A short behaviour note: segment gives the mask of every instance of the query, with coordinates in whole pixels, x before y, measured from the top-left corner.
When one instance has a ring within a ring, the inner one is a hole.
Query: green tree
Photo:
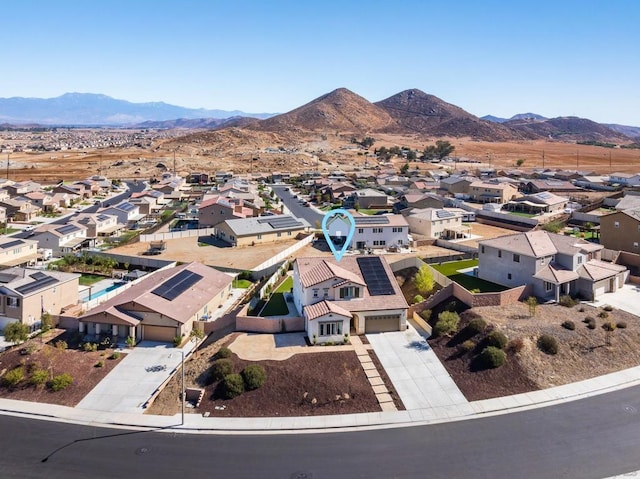
[[[407,161],[400,169],[400,173],[402,174],[406,174],[408,171],[410,167],[409,163]]]
[[[407,160],[411,161],[415,161],[417,159],[417,155],[415,151],[413,150],[409,150],[406,152],[406,156]]]
[[[6,340],[15,344],[21,343],[27,340],[29,335],[29,328],[27,325],[20,322],[12,322],[7,325],[4,329],[4,336]]]
[[[516,162],[516,166],[521,167],[525,162],[525,160],[523,159],[518,159]]]
[[[365,148],[370,148],[375,143],[375,139],[371,137],[366,137],[359,143]]]
[[[416,275],[414,280],[414,284],[416,288],[421,295],[425,295],[429,293],[433,289],[434,285],[434,280],[433,275],[430,269],[427,265],[423,265],[420,269]]]
[[[525,301],[529,309],[530,318],[531,317],[535,317],[538,304],[538,302],[535,296],[529,296]]]

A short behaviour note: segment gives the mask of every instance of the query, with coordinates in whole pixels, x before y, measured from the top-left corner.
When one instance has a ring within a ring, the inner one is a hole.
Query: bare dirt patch
[[[44,339],[36,338],[32,339],[23,344],[6,351],[0,355],[0,376],[16,368],[24,367],[24,380],[13,387],[8,386],[0,377],[0,396],[4,398],[54,404],[73,407],[81,401],[117,364],[123,358],[109,359],[114,350],[109,349],[93,352],[87,352],[77,349],[58,349],[53,344],[59,339],[64,339],[64,330],[53,330],[45,334]],[[40,369],[49,372],[48,379],[55,375],[66,373],[72,376],[74,382],[64,390],[54,392],[45,385],[35,386],[30,384],[29,380],[34,371]],[[102,368],[96,366],[101,360],[103,364]]]
[[[188,409],[196,413],[209,412],[211,416],[236,417],[301,416],[357,413],[380,411],[380,407],[358,359],[354,351],[307,354],[297,354],[284,361],[248,361],[239,359],[234,353],[231,358],[234,365],[234,372],[239,372],[249,364],[260,364],[265,368],[267,379],[263,387],[253,391],[248,391],[237,397],[229,400],[222,399],[218,383],[208,380],[208,372],[216,353],[222,345],[230,344],[235,338],[236,332],[201,349],[193,359],[187,362],[185,372],[185,386],[205,388],[205,395],[199,409]],[[146,411],[150,414],[173,415],[180,411],[179,397],[181,388],[180,378],[177,374]]]

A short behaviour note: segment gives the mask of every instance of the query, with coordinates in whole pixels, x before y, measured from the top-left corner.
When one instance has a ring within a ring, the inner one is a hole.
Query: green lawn
[[[358,213],[364,214],[367,215],[374,215],[379,212],[382,211],[389,212],[389,210],[383,209],[364,209],[360,208],[362,209],[358,209]]]
[[[435,269],[442,274],[469,290],[477,289],[481,292],[500,292],[509,288],[463,273],[458,273],[459,270],[474,267],[478,265],[478,260],[463,260],[461,261],[450,262],[430,265]]]
[[[512,211],[513,212],[509,212],[509,214],[517,216],[525,217],[529,218],[534,217],[539,215],[535,214],[521,212],[518,212]]]
[[[79,284],[82,286],[89,286],[107,278],[104,276],[97,275],[91,274],[82,274],[79,280]]]
[[[236,288],[247,289],[252,286],[253,283],[251,281],[244,279],[239,279],[234,281],[234,287]]]
[[[0,228],[0,234],[4,234],[6,235],[14,233],[18,231],[22,231],[20,229],[7,227],[8,228]]]
[[[271,297],[269,301],[265,306],[261,313],[261,317],[276,316],[287,315],[289,311],[285,300],[283,292],[275,292]]]
[[[276,290],[275,292],[278,293],[290,292],[292,287],[293,287],[293,280],[291,276],[289,276]]]

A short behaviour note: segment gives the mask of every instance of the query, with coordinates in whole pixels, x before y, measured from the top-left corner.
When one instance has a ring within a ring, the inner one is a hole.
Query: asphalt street
[[[315,227],[316,221],[321,222],[324,215],[319,213],[312,208],[303,206],[299,201],[299,199],[293,197],[295,193],[292,193],[288,185],[271,185],[272,189],[294,216],[305,219],[312,227]]]
[[[477,419],[432,425],[354,432],[284,435],[217,435],[127,431],[89,426],[81,426],[0,415],[0,476],[20,478],[131,477],[177,478],[187,476],[284,479],[359,478],[547,478],[556,477],[579,478],[600,478],[640,470],[640,386],[549,407]]]

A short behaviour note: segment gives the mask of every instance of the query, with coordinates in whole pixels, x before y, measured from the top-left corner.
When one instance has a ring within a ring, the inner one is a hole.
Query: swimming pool
[[[83,297],[83,301],[93,300],[105,295],[110,292],[115,290],[121,287],[127,283],[125,282],[114,282],[113,284],[101,290],[93,291],[89,290],[90,294],[91,295],[87,294]]]

